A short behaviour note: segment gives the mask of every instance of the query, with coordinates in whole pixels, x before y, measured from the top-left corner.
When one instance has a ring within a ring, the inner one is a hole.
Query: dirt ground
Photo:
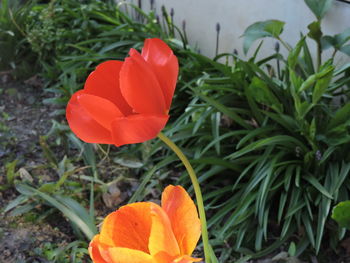
[[[40,78],[34,77],[24,82],[13,80],[9,74],[0,73],[0,185],[6,189],[0,189],[0,263],[23,263],[50,262],[45,257],[45,251],[52,251],[56,248],[64,247],[76,239],[70,223],[57,212],[43,220],[33,213],[24,214],[13,218],[3,211],[9,203],[17,197],[18,193],[12,184],[6,188],[6,164],[17,159],[16,172],[20,168],[28,171],[35,170],[35,177],[30,179],[36,182],[40,181],[48,182],[57,180],[57,174],[48,167],[39,138],[47,134],[51,130],[53,120],[60,121],[64,116],[57,117],[52,114],[58,108],[43,103],[44,99],[49,98],[53,95],[45,93]],[[129,198],[138,186],[138,180],[129,180],[125,182],[121,181],[110,186],[111,190],[117,190],[119,194],[106,192],[100,199],[101,204],[96,204],[96,215],[102,217],[113,211],[116,207]],[[102,180],[106,181],[112,177],[114,166],[104,162],[100,170]],[[53,148],[55,156],[62,158],[65,154],[72,155],[77,154],[73,152],[67,153],[67,149],[59,148]],[[20,173],[19,181],[28,175]],[[81,262],[91,262],[87,257]],[[48,142],[56,138],[48,138]],[[49,210],[44,207],[42,211]],[[42,209],[41,204],[37,209]],[[107,159],[103,162],[111,161]]]
[[[35,77],[29,80],[25,83],[12,80],[10,75],[6,74],[0,74],[0,185],[4,185],[7,183],[5,177],[5,164],[10,161],[17,160],[17,167],[32,167],[45,164],[45,160],[42,155],[42,150],[39,145],[39,136],[44,135],[48,132],[51,126],[52,115],[50,116],[53,107],[42,104],[42,99],[46,96],[42,92],[42,88],[40,80]],[[10,217],[2,212],[0,215],[0,262],[4,263],[35,262],[49,262],[38,255],[38,250],[46,244],[53,243],[63,247],[71,241],[71,237],[53,224],[48,224],[41,220],[39,225],[31,222],[30,217]],[[0,191],[0,204],[1,212],[5,206],[18,195],[16,191],[13,187],[9,187]]]

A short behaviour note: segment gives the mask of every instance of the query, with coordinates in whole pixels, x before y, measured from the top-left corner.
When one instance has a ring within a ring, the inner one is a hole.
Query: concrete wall
[[[186,21],[187,34],[191,45],[196,46],[200,49],[202,54],[212,57],[215,55],[216,37],[215,25],[219,22],[221,27],[219,46],[219,52],[232,52],[234,48],[238,50],[239,54],[243,56],[242,45],[243,39],[240,37],[248,26],[257,21],[261,21],[269,19],[278,19],[286,22],[285,28],[282,37],[285,41],[293,45],[299,40],[300,32],[306,33],[308,24],[316,19],[305,4],[303,0],[154,0],[157,14],[161,14],[160,8],[164,4],[168,11],[173,7],[175,12],[174,18],[175,24],[181,27],[183,19]],[[350,26],[350,4],[338,1],[334,1],[334,5],[326,15],[323,21],[323,30],[325,34],[334,34],[339,33]],[[275,41],[266,38],[262,51],[262,56],[270,54],[273,50]],[[150,0],[142,0],[142,8],[149,11],[150,5]],[[338,63],[343,63],[350,60],[348,56],[337,56]],[[253,46],[248,55],[254,50]],[[136,0],[130,0],[136,2]]]

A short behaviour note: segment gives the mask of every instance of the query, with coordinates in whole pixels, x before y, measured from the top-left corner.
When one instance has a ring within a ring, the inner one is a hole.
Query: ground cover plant
[[[180,74],[171,112],[172,116],[165,134],[172,137],[190,159],[202,185],[212,243],[219,262],[235,262],[243,255],[241,262],[288,250],[288,257],[310,260],[309,255],[320,254],[319,258],[327,257],[328,261],[336,262],[335,255],[343,253],[338,242],[346,237],[346,231],[330,219],[332,207],[339,202],[349,199],[349,172],[350,168],[349,151],[349,105],[350,65],[335,67],[333,59],[323,61],[323,50],[333,48],[333,58],[339,51],[348,54],[349,30],[334,36],[322,36],[321,20],[333,1],[323,1],[320,5],[313,1],[305,1],[316,17],[316,21],[310,24],[308,34],[302,37],[294,48],[279,38],[285,23],[274,20],[259,22],[246,29],[244,50],[248,50],[252,42],[267,37],[276,38],[276,51],[268,58],[258,59],[259,47],[249,60],[240,59],[236,54],[223,54],[212,60],[193,51],[186,42],[185,32],[180,35],[181,42],[173,39],[176,28],[171,22],[173,17],[164,10],[158,17],[153,13],[146,15],[137,7],[127,6],[127,12],[122,12],[112,3],[62,0],[23,6],[18,12],[30,13],[26,22],[16,19],[24,34],[7,35],[21,39],[13,53],[15,60],[21,57],[19,50],[25,50],[27,56],[36,56],[45,81],[45,91],[56,95],[44,101],[49,105],[56,104],[54,125],[48,135],[40,138],[40,147],[46,160],[46,170],[30,169],[30,176],[23,175],[10,153],[1,160],[6,160],[7,189],[11,189],[15,183],[20,195],[5,208],[5,212],[13,215],[34,215],[34,220],[47,220],[60,213],[66,218],[76,240],[63,251],[49,245],[44,248],[48,260],[55,262],[80,262],[87,259],[87,240],[97,233],[95,215],[104,216],[121,202],[145,201],[145,196],[157,199],[157,193],[169,182],[190,186],[186,173],[178,164],[174,154],[164,148],[162,143],[155,140],[118,149],[85,144],[73,136],[62,119],[63,107],[74,92],[82,87],[87,74],[103,60],[124,58],[131,47],[139,49],[145,38],[159,37],[167,41],[179,59]],[[307,39],[314,41],[319,48],[314,62]],[[45,181],[40,178],[38,171],[55,173],[55,177]],[[11,17],[2,21],[13,27]],[[224,58],[231,63],[218,63],[218,58]],[[287,49],[287,56],[282,56],[281,48]],[[140,177],[138,184],[134,176]],[[128,193],[122,197],[120,191]],[[15,68],[9,64],[6,69]]]
[[[28,78],[35,73],[37,69],[35,66],[36,62],[35,55],[30,50],[30,45],[25,37],[25,26],[28,14],[31,9],[29,2],[24,6],[18,1],[10,1],[6,0],[1,2],[0,23],[1,30],[0,31],[0,69],[2,72],[11,70],[15,77]]]
[[[233,239],[233,250],[252,253],[244,249],[253,247],[259,252],[253,256],[264,254],[281,245],[290,236],[296,243],[296,256],[310,246],[319,252],[322,243],[335,248],[337,242],[344,236],[345,231],[328,221],[332,207],[336,202],[348,199],[349,156],[344,154],[349,148],[349,131],[348,127],[349,99],[349,65],[336,69],[333,65],[333,59],[322,62],[322,50],[328,48],[327,39],[339,39],[340,46],[334,46],[333,56],[340,50],[347,54],[348,30],[336,36],[323,36],[320,27],[321,20],[329,4],[326,0],[321,14],[317,12],[313,2],[307,2],[318,19],[310,25],[308,36],[302,36],[296,47],[291,47],[282,41],[279,36],[283,29],[283,22],[274,20],[259,22],[249,27],[244,34],[246,51],[254,40],[264,37],[273,37],[289,51],[288,57],[282,58],[277,44],[276,54],[259,61],[254,57],[247,61],[237,61],[233,67],[221,67],[221,78],[204,75],[193,87],[194,97],[192,106],[183,117],[176,120],[185,124],[190,123],[189,118],[195,118],[196,122],[187,131],[192,138],[187,142],[191,145],[193,159],[201,165],[197,167],[199,174],[203,174],[203,181],[210,178],[215,186],[222,184],[215,193],[209,194],[215,214],[208,223],[217,226],[217,237],[220,241]],[[317,64],[312,61],[306,38],[314,39],[318,46]],[[276,237],[274,242],[264,249],[262,244],[272,236]],[[232,198],[223,202],[219,197],[232,193]],[[198,140],[206,146],[201,149],[194,146]],[[230,121],[223,126],[223,118]],[[197,135],[202,130],[207,136]],[[256,226],[256,231],[251,231],[252,224]],[[276,72],[271,64],[277,64]]]

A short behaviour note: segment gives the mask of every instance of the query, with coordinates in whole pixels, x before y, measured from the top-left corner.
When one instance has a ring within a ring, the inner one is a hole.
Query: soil
[[[54,246],[52,249],[63,247],[76,240],[74,233],[70,224],[60,213],[55,212],[50,216],[40,219],[41,214],[29,213],[14,217],[10,216],[11,211],[4,213],[6,206],[19,195],[14,186],[8,184],[6,177],[6,164],[17,160],[15,171],[22,171],[16,180],[26,180],[36,184],[57,181],[57,172],[52,170],[49,166],[42,147],[39,142],[40,136],[45,136],[50,130],[52,126],[52,120],[60,121],[64,116],[58,117],[52,114],[57,108],[51,105],[44,104],[43,100],[51,96],[45,92],[41,80],[35,76],[26,81],[14,81],[9,72],[0,72],[0,248],[0,263],[24,263],[49,262],[44,255],[48,245]],[[125,180],[118,180],[110,184],[106,193],[102,194],[95,205],[96,209],[96,217],[104,217],[118,206],[128,200],[138,186],[138,181],[132,178]],[[104,158],[99,164],[100,179],[107,182],[117,173],[122,174],[126,168],[116,167],[109,158]],[[76,156],[77,151],[67,149],[62,146],[51,149],[56,157],[61,158],[65,155]],[[38,204],[37,212],[46,212],[48,208]],[[91,262],[85,255],[82,262]],[[52,142],[53,138],[48,138],[48,145]],[[35,171],[35,176],[31,175],[31,171]],[[82,162],[76,165],[85,166]],[[159,196],[158,191],[154,196]]]
[[[21,262],[50,262],[42,256],[41,256],[39,252],[35,252],[39,249],[43,250],[46,244],[57,244],[62,247],[64,247],[72,241],[67,235],[63,233],[58,229],[53,227],[49,224],[41,222],[39,225],[24,221],[23,219],[15,219],[6,217],[2,217],[0,221],[1,236],[0,243],[1,248],[0,258],[0,262],[14,263]]]
[[[4,213],[3,210],[11,200],[15,199],[18,194],[14,187],[9,185],[7,188],[5,165],[10,161],[17,160],[17,167],[33,167],[45,165],[46,161],[43,157],[42,150],[39,144],[39,136],[44,135],[49,131],[51,124],[53,107],[48,105],[43,105],[42,101],[45,97],[40,79],[36,77],[31,78],[26,82],[13,81],[10,74],[0,73],[0,185],[5,187],[0,193],[0,262],[8,263],[31,262],[49,262],[45,258],[40,256],[38,252],[46,245],[51,243],[60,246],[64,246],[71,242],[72,238],[69,234],[62,231],[58,227],[43,220],[35,221],[28,216],[11,217]],[[68,224],[62,217],[60,221],[61,228]]]
[[[41,82],[38,79],[35,86],[21,82],[6,80],[11,77],[5,77],[0,75],[0,121],[3,127],[0,131],[1,138],[0,145],[0,160],[17,159],[20,161],[29,160],[35,163],[43,161],[40,147],[38,143],[39,135],[44,135],[50,130],[52,117],[50,115],[53,107],[48,105],[43,105],[42,101],[45,97],[42,92]]]

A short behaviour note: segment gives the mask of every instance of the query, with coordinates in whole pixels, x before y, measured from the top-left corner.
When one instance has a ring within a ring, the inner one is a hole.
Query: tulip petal
[[[89,245],[88,251],[89,251],[90,256],[94,263],[108,263],[108,261],[104,260],[100,252],[99,247],[99,235],[96,235],[92,240]]]
[[[184,256],[181,256],[177,258],[174,261],[173,259],[173,263],[190,263],[202,261],[202,259],[200,258],[194,258],[187,255],[182,255]]]
[[[103,223],[99,240],[102,243],[111,247],[121,247],[138,250],[148,253],[148,245],[151,228],[150,203],[141,202],[137,203],[129,204],[120,208],[106,217]]]
[[[112,129],[111,128],[111,124],[115,118],[123,116],[123,113],[110,101],[101,97],[96,96],[83,93],[77,97],[78,103],[89,113],[92,118],[102,126],[108,130]]]
[[[165,114],[167,111],[165,104],[165,99],[161,88],[155,74],[149,65],[137,51],[132,49],[130,52],[130,56],[125,61],[120,72],[120,86],[122,94],[128,103],[134,110],[135,113],[152,114]]]
[[[69,125],[72,131],[82,140],[89,143],[113,144],[111,133],[92,118],[88,112],[78,103],[77,97],[85,92],[82,90],[77,92],[73,95],[68,103],[66,111],[66,117]]]
[[[123,113],[125,115],[132,113],[132,109],[125,100],[121,93],[119,85],[119,77],[123,62],[114,60],[110,60],[102,63],[97,66],[95,70],[88,77],[85,83],[84,88],[85,93],[101,97],[113,102]]]
[[[187,263],[198,262],[202,260],[201,258],[194,258],[187,255],[177,256],[170,256],[167,252],[163,251],[162,251],[153,256],[155,260],[158,263]]]
[[[157,255],[159,252],[166,251],[169,256],[174,256],[179,255],[180,251],[176,239],[172,230],[170,221],[167,215],[163,209],[159,206],[151,202],[151,214],[152,222],[151,231],[149,239],[149,251],[151,255]]]
[[[110,258],[111,258],[111,263],[151,263],[155,262],[152,256],[148,254],[138,250],[129,249],[129,248],[114,247],[108,249]]]
[[[112,124],[112,134],[115,146],[120,146],[126,144],[139,143],[155,138],[160,131],[164,128],[169,117],[170,116],[164,115],[159,116],[155,115],[138,114],[125,117],[121,117],[114,120]]]
[[[167,44],[161,40],[156,38],[151,39],[146,39],[145,42],[144,47],[142,50],[142,55],[147,62],[151,65],[158,79],[160,85],[163,91],[166,103],[166,108],[170,110],[170,107],[175,88],[179,70],[178,61],[176,57],[173,52]]]
[[[154,258],[157,263],[172,263],[174,258],[176,258],[176,256],[172,256],[168,254],[168,253],[164,251],[161,251],[156,254],[152,256],[154,257]]]
[[[162,194],[162,207],[167,214],[170,220],[174,234],[177,240],[182,255],[191,255],[200,237],[201,231],[201,226],[196,207],[194,203],[186,191],[180,186],[176,186],[170,185],[165,188]]]

